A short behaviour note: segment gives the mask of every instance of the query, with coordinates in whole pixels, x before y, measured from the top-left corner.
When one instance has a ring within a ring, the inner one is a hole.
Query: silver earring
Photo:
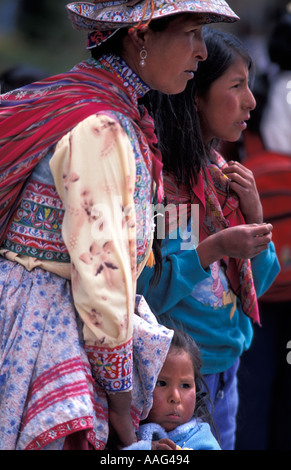
[[[141,59],[139,64],[141,67],[145,67],[146,64],[145,60],[147,57],[147,52],[145,48],[144,49],[144,45],[140,51],[140,59]]]

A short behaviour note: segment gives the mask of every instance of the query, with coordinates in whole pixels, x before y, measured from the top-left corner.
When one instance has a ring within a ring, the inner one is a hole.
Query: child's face
[[[147,419],[148,422],[153,422],[161,425],[166,431],[170,431],[174,429],[178,426],[187,422],[193,417],[196,401],[195,371],[194,370],[192,360],[187,352],[174,349],[169,351],[168,355],[158,378],[153,394],[153,406]]]

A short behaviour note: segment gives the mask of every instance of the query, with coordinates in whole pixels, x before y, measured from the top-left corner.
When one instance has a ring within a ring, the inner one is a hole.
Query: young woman
[[[67,6],[74,27],[89,32],[89,47],[98,49],[93,58],[80,63],[70,72],[36,83],[2,96],[0,109],[1,201],[0,219],[2,248],[0,260],[1,371],[0,442],[3,449],[65,448],[104,449],[108,435],[108,418],[122,445],[135,441],[135,429],[147,402],[142,385],[148,373],[153,379],[158,370],[140,369],[133,384],[133,322],[137,341],[136,357],[142,353],[138,339],[146,336],[152,344],[148,350],[155,351],[155,344],[163,347],[153,362],[154,369],[163,362],[167,349],[168,333],[157,328],[156,335],[134,314],[136,277],[151,253],[151,202],[162,199],[161,158],[156,148],[152,122],[145,111],[138,108],[138,100],[152,88],[168,93],[181,93],[206,53],[201,29],[206,22],[237,20],[236,16],[225,2],[215,0],[206,2],[130,1],[98,2],[94,3],[73,3]],[[161,351],[161,363],[157,358]]]
[[[257,299],[270,285],[279,270],[278,263],[272,242],[272,225],[262,223],[262,208],[252,173],[235,161],[227,163],[214,147],[215,141],[219,139],[234,141],[239,138],[255,105],[255,101],[249,87],[249,73],[252,63],[248,54],[238,39],[231,35],[210,29],[204,34],[208,52],[208,59],[201,63],[193,81],[189,82],[184,93],[171,97],[159,94],[154,96],[151,103],[164,161],[164,183],[169,215],[168,234],[162,245],[163,268],[161,281],[156,286],[152,281],[152,271],[146,267],[138,281],[138,292],[143,294],[161,323],[169,325],[174,321],[180,321],[184,328],[196,341],[201,351],[203,360],[202,372],[208,385],[215,406],[214,418],[220,431],[222,449],[233,449],[235,436],[235,420],[238,398],[237,393],[236,374],[241,354],[250,346],[253,334],[252,321],[260,323]],[[183,221],[186,217],[187,227]]]

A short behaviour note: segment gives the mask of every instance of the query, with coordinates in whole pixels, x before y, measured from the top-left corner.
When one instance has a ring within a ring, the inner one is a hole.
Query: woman
[[[232,21],[238,19],[225,2],[173,2],[167,1],[120,2],[74,3],[67,6],[74,27],[89,32],[89,47],[95,49],[94,57],[79,64],[72,71],[1,96],[1,225],[2,243],[0,276],[1,294],[1,447],[7,449],[51,448],[56,449],[104,449],[108,435],[108,416],[111,427],[123,445],[132,444],[141,414],[149,410],[153,380],[163,362],[171,334],[134,315],[136,278],[151,253],[151,212],[149,208],[155,196],[161,202],[162,194],[160,153],[156,150],[152,123],[138,106],[138,99],[152,88],[168,93],[180,93],[207,52],[201,34],[204,23],[214,21]],[[133,366],[133,322],[135,322],[135,362],[141,357],[137,373]],[[156,358],[150,369],[143,367],[149,350]]]
[[[240,355],[249,347],[252,337],[252,321],[260,323],[256,297],[262,294],[271,284],[279,269],[271,238],[272,225],[262,223],[262,209],[252,173],[238,163],[232,162],[226,163],[214,146],[216,139],[234,141],[239,138],[255,105],[255,101],[248,85],[252,61],[241,43],[231,35],[209,29],[204,35],[208,53],[207,61],[201,63],[193,81],[189,82],[184,93],[171,97],[157,95],[151,102],[164,160],[164,183],[169,212],[168,235],[163,244],[163,268],[161,280],[157,286],[150,282],[153,273],[146,267],[138,281],[138,292],[143,294],[162,324],[171,325],[173,321],[181,323],[183,327],[196,341],[202,353],[203,363],[202,371],[211,393],[211,398],[215,405],[214,419],[220,431],[222,449],[234,449],[235,419],[237,407],[236,373]],[[195,243],[194,231],[198,232],[199,243]],[[188,226],[182,223],[185,216],[186,211]],[[179,219],[170,216],[173,212]],[[186,239],[191,232],[190,242]]]

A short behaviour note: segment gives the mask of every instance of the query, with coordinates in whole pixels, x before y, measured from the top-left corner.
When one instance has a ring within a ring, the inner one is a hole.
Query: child
[[[198,347],[191,337],[181,331],[174,329],[174,336],[167,356],[158,378],[153,394],[153,404],[147,418],[140,427],[138,433],[138,442],[125,449],[128,450],[176,450],[180,449],[203,450],[220,450],[220,446],[210,430],[211,418],[207,404],[207,388],[200,372],[202,362]]]

